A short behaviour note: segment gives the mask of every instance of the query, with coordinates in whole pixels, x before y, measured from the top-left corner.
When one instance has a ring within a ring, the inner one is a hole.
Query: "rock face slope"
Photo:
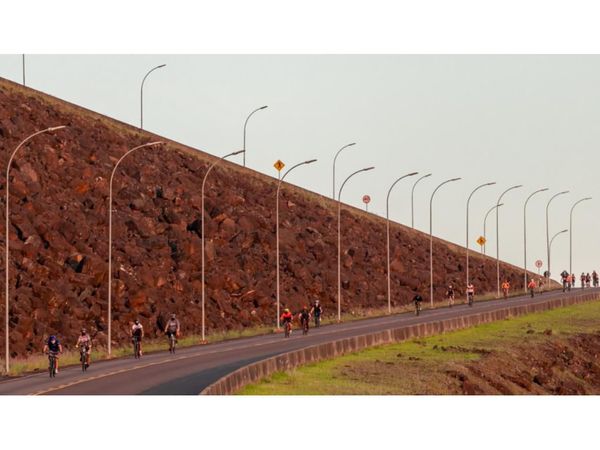
[[[98,344],[106,344],[107,314],[108,200],[110,174],[117,160],[129,149],[152,140],[166,140],[164,147],[143,149],[131,154],[119,167],[115,177],[113,208],[113,337],[116,343],[125,341],[130,321],[139,316],[152,336],[169,312],[181,316],[184,334],[200,331],[201,255],[201,180],[213,157],[0,78],[0,164],[4,175],[9,156],[21,140],[34,132],[55,125],[68,125],[68,129],[38,136],[18,151],[10,173],[10,312],[11,350],[13,357],[40,350],[44,338],[51,333],[60,334],[65,342],[72,342],[82,325],[87,326]],[[275,322],[275,207],[276,180],[226,161],[211,172],[206,199],[206,320],[208,332]],[[286,184],[281,196],[281,294],[284,305],[293,308],[319,297],[330,315],[335,311],[337,272],[336,204],[327,198]],[[350,207],[343,207],[343,310],[386,306],[385,222],[380,218]],[[428,236],[395,223],[392,228],[392,287],[395,306],[409,302],[415,290],[428,290]],[[438,299],[447,282],[464,278],[464,249],[436,238],[434,264]],[[495,288],[495,261],[473,254],[471,270],[480,292]],[[522,274],[517,267],[502,263],[502,273],[511,279],[515,288],[522,287]],[[6,180],[2,174],[1,200],[4,204]],[[5,235],[2,230],[2,252],[4,256]]]

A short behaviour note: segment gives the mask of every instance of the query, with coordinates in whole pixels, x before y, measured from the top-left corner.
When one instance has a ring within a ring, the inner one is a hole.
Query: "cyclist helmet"
[[[86,334],[87,332],[86,328],[82,328],[81,331],[82,334]]]
[[[139,325],[139,321],[140,322],[138,318],[136,318],[135,321],[136,326],[138,323]]]
[[[285,308],[284,311],[285,312],[287,313],[290,312],[289,308]]]
[[[315,303],[318,304],[319,302],[318,298],[317,300],[316,298]]]
[[[175,319],[176,318],[176,314],[172,313],[174,314],[171,314],[171,319]]]
[[[49,341],[54,341],[56,340],[56,336],[52,335],[49,337]]]

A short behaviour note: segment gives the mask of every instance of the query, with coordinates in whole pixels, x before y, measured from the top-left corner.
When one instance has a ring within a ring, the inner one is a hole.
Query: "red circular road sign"
[[[369,195],[365,195],[362,197],[362,201],[366,204],[370,203],[371,199]]]
[[[543,262],[541,260],[537,260],[535,263],[535,265],[537,268],[541,268],[543,266]]]

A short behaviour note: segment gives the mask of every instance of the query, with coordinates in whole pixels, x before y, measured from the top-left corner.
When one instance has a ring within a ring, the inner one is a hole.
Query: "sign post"
[[[285,166],[285,165],[282,161],[278,159],[274,164],[275,169],[278,171],[278,179],[280,179],[281,175],[281,171]]]
[[[363,203],[365,203],[365,207],[367,212],[368,212],[368,204],[370,203],[371,199],[369,195],[364,195],[362,198]]]
[[[537,267],[538,271],[538,276],[540,276],[540,269],[543,265],[543,264],[542,260],[538,260],[540,259],[536,260],[535,265]]]
[[[480,246],[481,253],[483,253],[483,249],[486,242],[486,238],[482,236],[479,236],[479,237],[476,241]]]

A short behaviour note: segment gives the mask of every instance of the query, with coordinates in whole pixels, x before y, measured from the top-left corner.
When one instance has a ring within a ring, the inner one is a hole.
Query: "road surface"
[[[394,328],[461,316],[480,311],[490,311],[510,305],[543,302],[550,298],[596,292],[600,293],[600,289],[574,289],[570,293],[554,292],[534,297],[523,296],[505,300],[495,300],[476,303],[470,308],[466,305],[456,305],[452,308],[424,309],[419,317],[408,313],[350,322],[313,329],[305,337],[297,328],[289,339],[285,339],[282,334],[272,334],[181,349],[174,355],[164,352],[145,355],[140,359],[126,358],[95,362],[84,375],[78,366],[62,368],[56,378],[50,379],[46,371],[0,382],[0,394],[27,395],[40,394],[100,395],[104,394],[197,395],[203,389],[221,377],[247,364],[290,351],[317,344]]]

